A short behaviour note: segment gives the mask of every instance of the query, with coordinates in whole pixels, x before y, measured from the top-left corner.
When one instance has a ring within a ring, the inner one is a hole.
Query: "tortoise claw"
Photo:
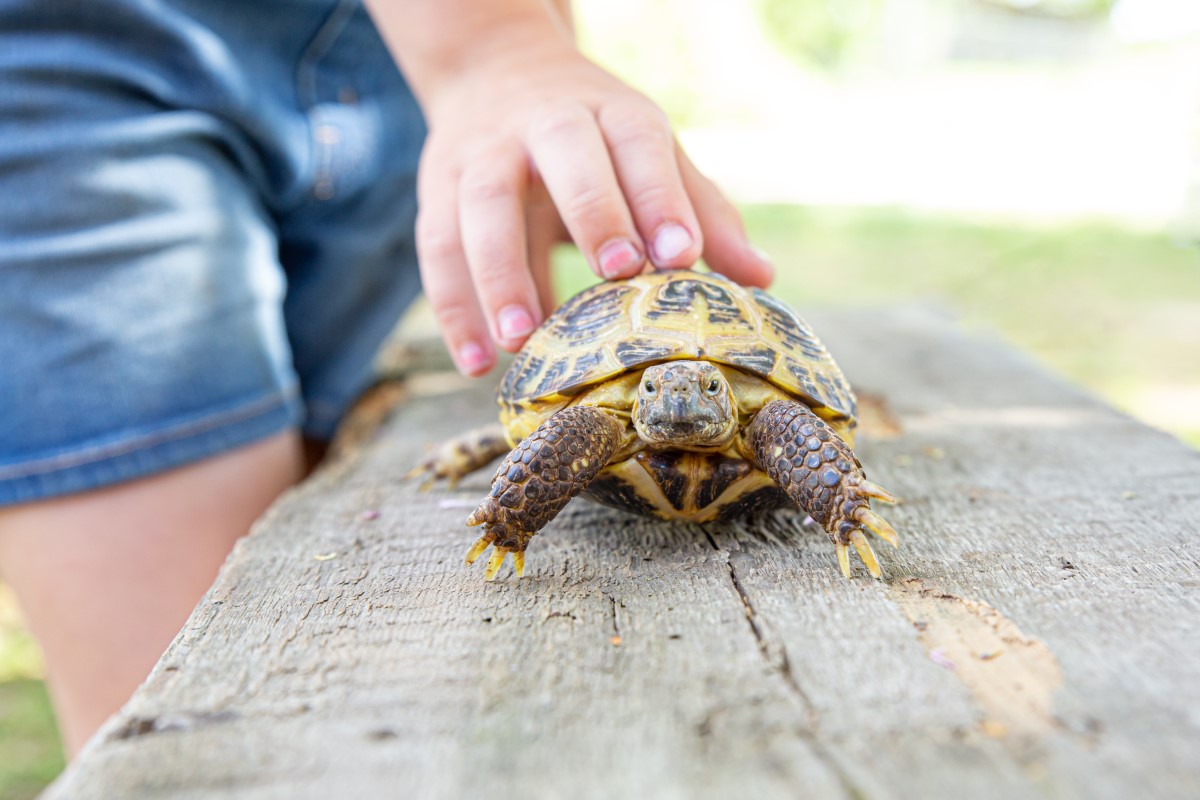
[[[511,548],[498,546],[495,547],[485,570],[485,580],[492,581],[503,564]]]
[[[899,502],[897,498],[881,486],[869,480],[864,479],[854,487],[859,495],[875,498],[883,502],[894,504]]]
[[[862,531],[857,529],[850,532],[850,539],[855,548],[871,575],[877,579],[881,578],[881,570],[874,552]]]
[[[519,577],[523,575],[525,563],[525,554],[523,550],[519,551],[509,547],[496,546],[493,551],[487,563],[484,574],[485,580],[493,581],[508,555],[512,553],[514,573]],[[465,564],[471,565],[495,542],[495,536],[491,534],[485,534],[476,541],[468,551],[465,557]]]
[[[402,475],[402,480],[407,482],[418,478],[425,477],[425,478],[418,487],[418,491],[423,492],[427,492],[435,485],[436,479],[432,474],[428,466],[428,462],[422,462],[406,472]]]
[[[435,455],[423,461],[405,473],[401,478],[406,481],[421,478],[425,479],[417,489],[422,492],[427,492],[436,485],[437,481],[444,478],[449,489],[454,489],[458,482],[460,475],[448,470],[446,464]]]
[[[848,548],[846,544],[840,543],[835,543],[836,552],[839,565],[844,576],[848,579],[852,578],[851,568],[849,563]]]
[[[493,542],[495,537],[491,535],[484,535],[477,540],[468,551],[465,557],[465,564],[472,565],[478,558]]]
[[[897,533],[889,523],[866,506],[862,506],[853,514],[857,521],[872,532],[890,544],[895,548],[899,548],[899,538]]]

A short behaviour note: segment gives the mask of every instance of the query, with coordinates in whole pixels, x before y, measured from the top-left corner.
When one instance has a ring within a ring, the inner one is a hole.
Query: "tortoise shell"
[[[856,413],[855,398],[842,373],[807,323],[793,310],[760,289],[742,287],[718,274],[680,270],[645,273],[626,280],[601,283],[581,292],[562,305],[536,330],[508,369],[499,388],[498,399],[506,422],[530,414],[545,416],[588,387],[654,363],[683,359],[705,360],[735,367],[763,378],[797,398],[825,418],[853,424]]]

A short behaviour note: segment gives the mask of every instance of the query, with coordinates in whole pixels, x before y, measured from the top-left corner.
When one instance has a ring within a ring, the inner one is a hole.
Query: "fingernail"
[[[676,223],[666,223],[660,227],[655,235],[652,246],[652,255],[655,262],[660,265],[677,257],[691,247],[695,240],[687,229]]]
[[[502,338],[507,339],[514,339],[524,337],[533,331],[535,324],[531,315],[525,308],[515,305],[505,307],[499,312],[497,318],[499,330]]]
[[[471,341],[465,343],[458,348],[457,355],[457,360],[460,371],[468,375],[473,375],[485,370],[489,365],[489,358],[487,350],[476,342]]]
[[[612,278],[627,272],[630,267],[642,261],[642,256],[638,249],[628,239],[618,239],[609,242],[602,246],[598,252],[597,257],[599,268],[603,277]]]

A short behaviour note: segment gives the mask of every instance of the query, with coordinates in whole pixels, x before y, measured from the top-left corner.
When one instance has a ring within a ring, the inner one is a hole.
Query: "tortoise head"
[[[729,442],[736,432],[738,420],[737,411],[728,382],[719,369],[707,362],[682,360],[651,366],[644,371],[639,386],[637,403],[632,419],[640,438],[650,443],[680,446],[720,446]]]

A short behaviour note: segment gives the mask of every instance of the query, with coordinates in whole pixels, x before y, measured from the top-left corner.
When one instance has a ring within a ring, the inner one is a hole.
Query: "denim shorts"
[[[327,440],[350,403],[370,383],[374,352],[420,288],[413,238],[416,166],[426,130],[420,110],[358,0],[0,0],[0,506],[100,487],[162,471],[290,429]]]

